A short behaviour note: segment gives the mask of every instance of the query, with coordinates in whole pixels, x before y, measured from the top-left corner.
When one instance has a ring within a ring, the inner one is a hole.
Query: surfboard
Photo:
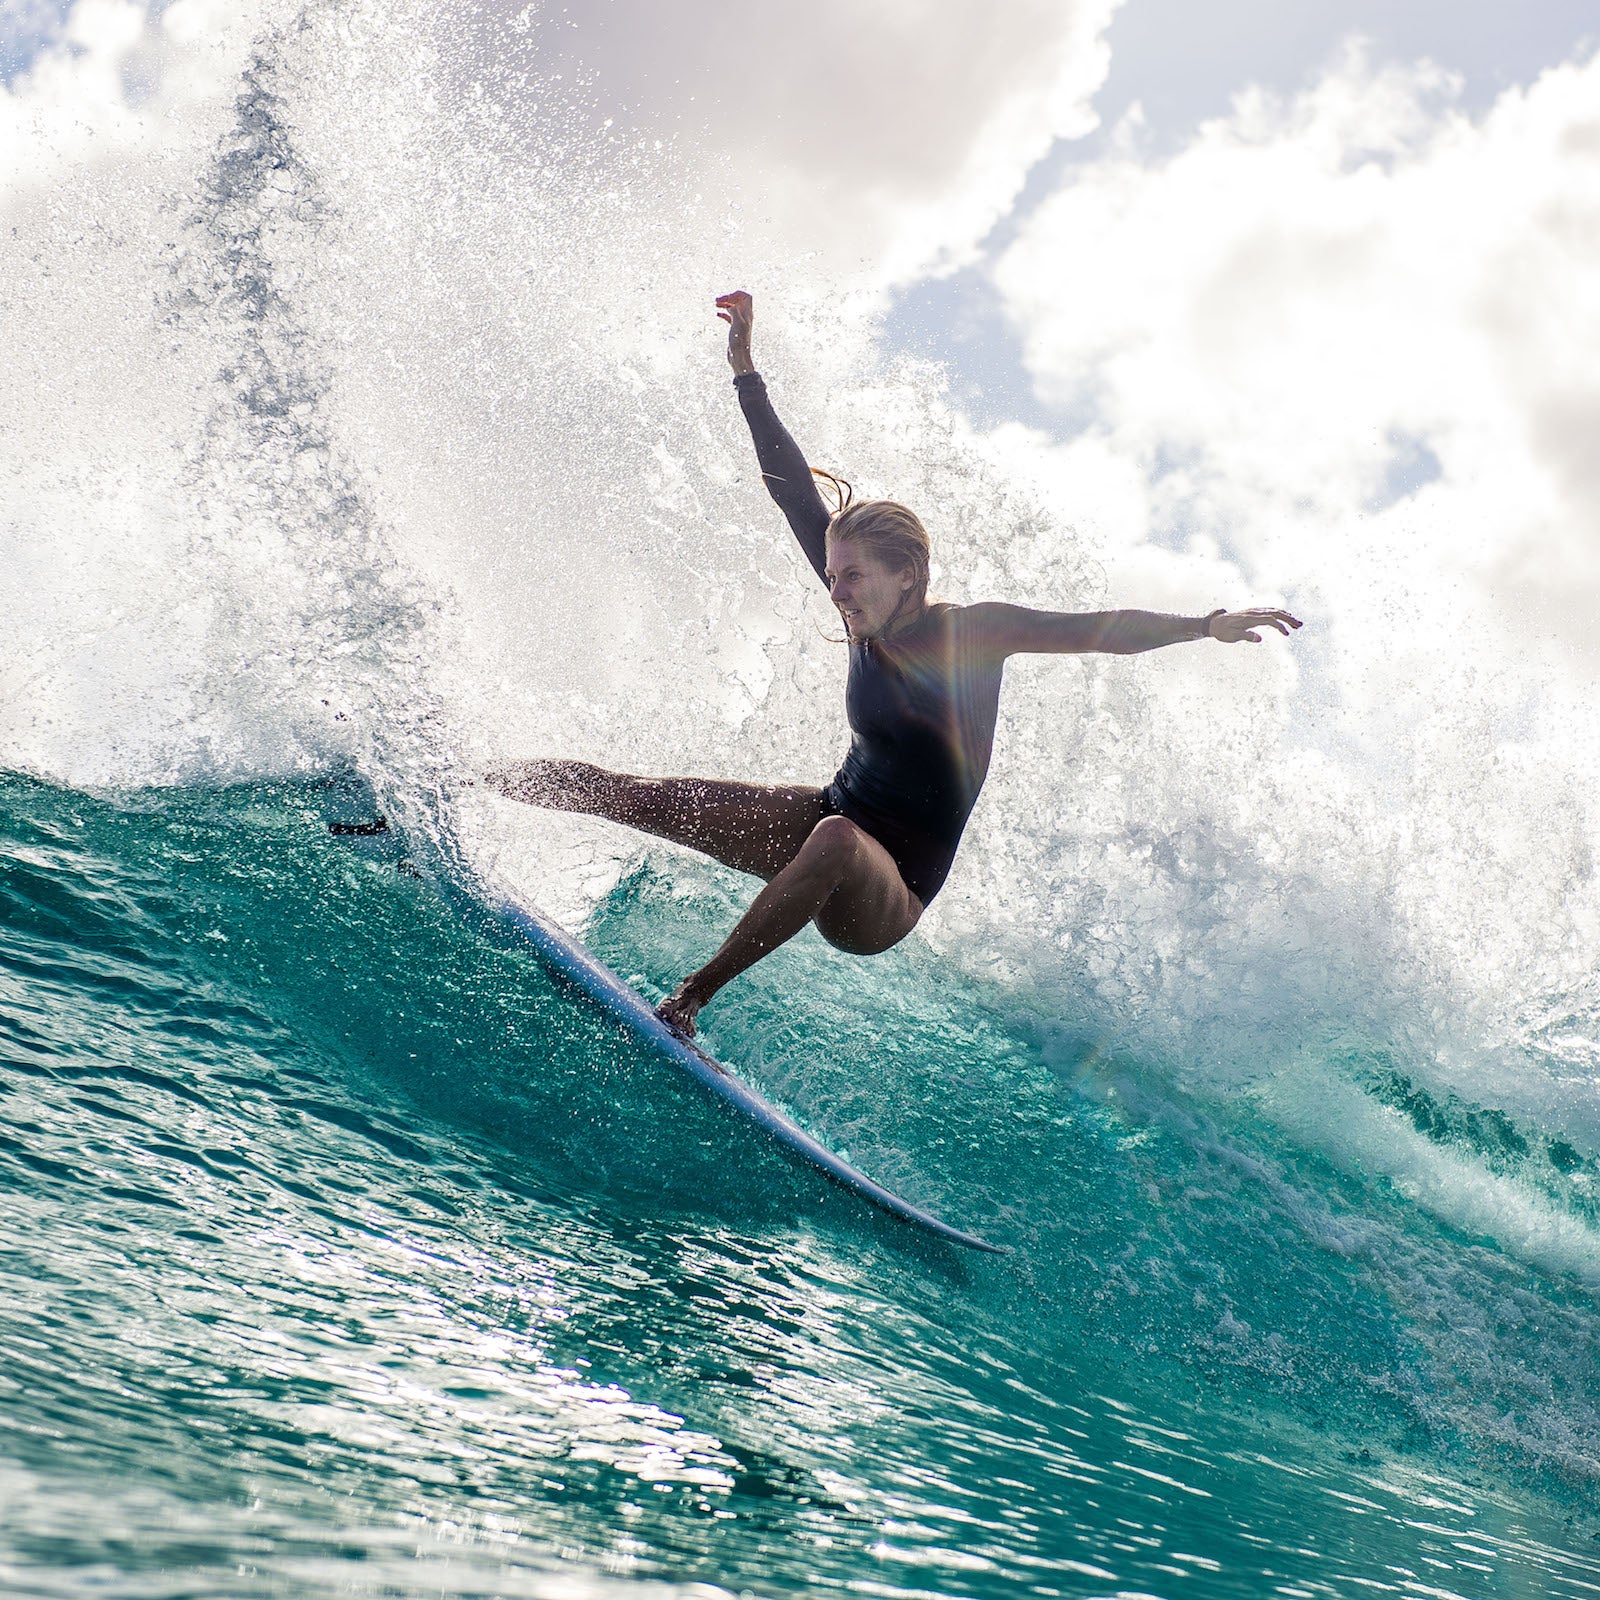
[[[584,946],[531,909],[504,898],[490,909],[502,923],[520,933],[547,971],[582,994],[632,1030],[660,1054],[796,1158],[887,1213],[956,1244],[984,1252],[1007,1253],[1006,1248],[955,1227],[884,1187],[832,1152],[693,1041],[665,1024],[646,1001]]]
[[[535,910],[478,879],[463,910],[490,919],[530,951],[552,978],[624,1026],[755,1130],[778,1145],[786,1154],[886,1213],[929,1234],[977,1251],[1004,1255],[1010,1250],[956,1227],[889,1190],[831,1151],[696,1043],[662,1022],[648,1002],[576,939]],[[375,845],[393,855],[398,838],[382,817],[369,812],[363,820],[329,820],[329,832],[344,839]],[[438,881],[451,900],[464,895],[458,872],[445,872]]]

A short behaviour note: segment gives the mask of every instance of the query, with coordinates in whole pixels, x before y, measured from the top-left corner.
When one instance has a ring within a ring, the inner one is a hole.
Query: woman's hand
[[[728,347],[728,360],[736,376],[755,373],[751,352],[751,340],[753,321],[753,300],[748,292],[741,290],[718,296],[715,302],[718,317],[729,324]]]
[[[1302,627],[1302,622],[1284,610],[1267,608],[1257,608],[1214,614],[1207,620],[1208,637],[1227,643],[1246,642],[1262,643],[1262,635],[1257,629],[1271,627],[1287,637],[1291,630]]]

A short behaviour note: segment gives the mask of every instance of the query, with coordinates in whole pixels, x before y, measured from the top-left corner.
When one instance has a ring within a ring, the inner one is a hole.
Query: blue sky
[[[1528,81],[1600,36],[1600,14],[1589,0],[1519,0],[1513,5],[1490,0],[1295,0],[1291,5],[1262,0],[1233,0],[1220,4],[1195,4],[1180,0],[1128,0],[1111,24],[1112,72],[1096,103],[1106,123],[1115,124],[1135,100],[1142,103],[1157,143],[1170,148],[1204,119],[1224,112],[1233,93],[1253,82],[1287,95],[1302,89],[1352,34],[1371,40],[1375,59],[1405,62],[1427,57],[1463,78],[1463,105],[1480,112],[1507,86]]]
[[[991,424],[1014,416],[1054,433],[1071,432],[1085,419],[1042,404],[1021,376],[1019,345],[989,283],[988,266],[1038,202],[1071,176],[1073,166],[1101,158],[1130,111],[1141,116],[1141,149],[1153,159],[1172,155],[1209,119],[1224,116],[1236,94],[1255,85],[1287,98],[1305,90],[1352,39],[1366,40],[1374,65],[1430,60],[1460,79],[1458,106],[1480,116],[1508,86],[1529,84],[1544,70],[1592,49],[1600,39],[1600,10],[1589,0],[1522,0],[1514,6],[1491,0],[1301,0],[1230,0],[1202,5],[1188,0],[1125,0],[1110,23],[1110,72],[1093,102],[1099,125],[1081,137],[1059,139],[1033,167],[1017,203],[985,241],[984,260],[950,277],[929,280],[897,291],[886,329],[893,344],[946,362],[956,394],[976,418]]]
[[[57,37],[72,0],[0,0],[0,80],[9,83],[32,62],[38,52]]]

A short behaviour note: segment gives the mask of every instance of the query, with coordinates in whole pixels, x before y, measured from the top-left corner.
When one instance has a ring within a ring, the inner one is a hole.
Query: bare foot
[[[695,1017],[706,1002],[694,989],[691,979],[685,979],[656,1009],[656,1015],[672,1029],[687,1038],[693,1038],[696,1032]]]

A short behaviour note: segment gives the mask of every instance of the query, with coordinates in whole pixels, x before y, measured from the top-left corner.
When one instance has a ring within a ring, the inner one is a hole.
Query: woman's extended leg
[[[699,851],[729,866],[769,880],[793,860],[827,810],[820,789],[795,786],[763,786],[732,781],[691,778],[648,778],[613,772],[582,761],[534,760],[504,764],[486,771],[483,782],[508,797],[554,809],[601,816]]]
[[[914,928],[923,910],[922,903],[906,886],[892,857],[880,843],[843,816],[827,816],[817,823],[794,858],[768,882],[711,961],[681,983],[657,1010],[662,1018],[686,1034],[694,1033],[696,1014],[725,984],[814,921],[831,944],[853,954],[877,954],[899,942]]]

